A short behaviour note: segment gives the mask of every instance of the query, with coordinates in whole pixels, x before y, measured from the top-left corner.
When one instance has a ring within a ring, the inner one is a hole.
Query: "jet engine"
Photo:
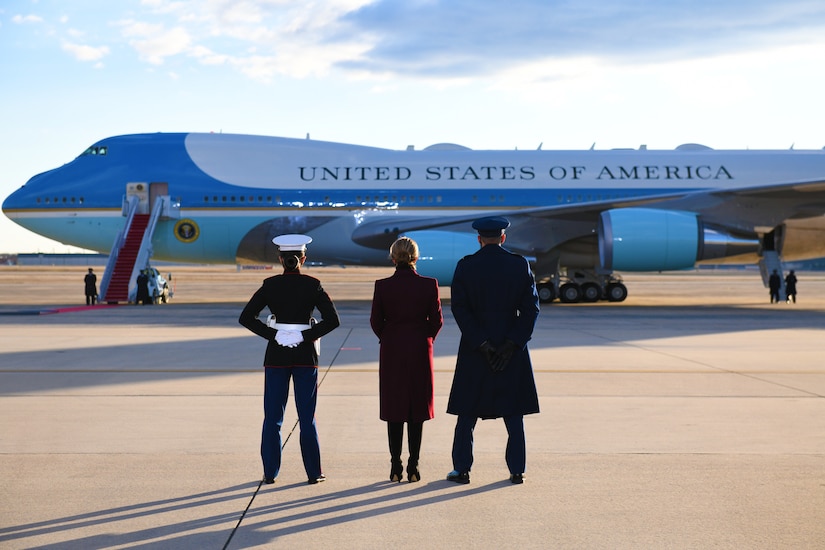
[[[430,230],[428,231],[413,231],[402,234],[412,239],[418,244],[420,257],[417,263],[416,270],[419,274],[436,278],[441,286],[450,286],[457,262],[466,255],[475,253],[479,248],[478,240],[473,236],[463,233]]]
[[[735,256],[755,255],[759,249],[759,239],[740,238],[705,226],[695,213],[641,208],[627,208],[604,211],[601,215],[598,233],[599,255],[601,266],[608,270],[631,271],[654,271],[677,270],[691,268],[699,261],[712,260],[724,263],[723,259]]]

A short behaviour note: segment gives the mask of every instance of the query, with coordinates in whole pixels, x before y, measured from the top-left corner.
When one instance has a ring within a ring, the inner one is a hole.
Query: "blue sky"
[[[476,149],[578,149],[646,146],[666,150],[691,141],[717,148],[819,149],[825,146],[825,2],[802,0],[672,0],[565,0],[401,0],[117,0],[8,0],[0,6],[0,121],[0,197],[4,198],[32,176],[70,161],[93,142],[112,135],[161,131],[245,133],[321,139],[400,149],[450,141]],[[0,252],[65,252],[73,249],[27,232],[0,215]]]

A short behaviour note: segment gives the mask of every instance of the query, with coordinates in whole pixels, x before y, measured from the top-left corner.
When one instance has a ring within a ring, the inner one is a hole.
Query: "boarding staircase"
[[[127,198],[124,204],[127,219],[123,229],[116,238],[110,253],[101,284],[100,301],[112,304],[120,302],[135,302],[137,288],[136,279],[141,270],[147,267],[152,253],[152,239],[157,222],[164,210],[164,204],[170,200],[168,196],[158,196],[150,214],[140,212],[140,202],[137,197],[132,196]]]
[[[758,264],[765,288],[769,288],[769,277],[775,269],[780,277],[781,282],[779,294],[780,301],[785,301],[786,297],[784,281],[784,271],[782,262],[778,253],[774,250],[765,250]]]

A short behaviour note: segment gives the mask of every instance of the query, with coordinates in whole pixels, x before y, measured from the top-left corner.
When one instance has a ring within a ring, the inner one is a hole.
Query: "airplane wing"
[[[761,230],[767,231],[789,219],[825,216],[825,180],[765,186],[757,186],[732,189],[713,189],[624,199],[554,205],[528,209],[487,211],[484,216],[506,216],[511,222],[507,244],[510,249],[528,255],[549,250],[573,239],[595,235],[601,213],[608,210],[637,207],[693,212],[699,215],[705,223],[739,234],[755,234]],[[425,218],[389,214],[370,219],[361,224],[352,235],[353,241],[372,248],[386,248],[401,234],[416,231],[436,230],[474,233],[469,224],[480,216],[476,213],[471,215],[447,217]]]

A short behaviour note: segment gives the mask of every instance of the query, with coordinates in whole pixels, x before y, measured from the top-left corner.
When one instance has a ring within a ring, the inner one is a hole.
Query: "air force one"
[[[303,139],[208,133],[157,133],[111,137],[97,142],[68,164],[35,176],[3,202],[3,212],[16,223],[43,236],[77,247],[111,253],[100,293],[108,301],[126,300],[118,284],[133,293],[134,276],[151,258],[198,263],[272,263],[275,251],[270,239],[279,234],[304,233],[314,237],[310,260],[324,264],[386,266],[390,244],[401,234],[414,238],[422,249],[418,270],[449,286],[457,260],[479,247],[470,223],[481,216],[505,215],[512,221],[505,246],[531,260],[542,302],[623,301],[628,290],[616,272],[682,270],[700,264],[759,264],[765,281],[774,268],[782,273],[782,261],[825,257],[825,150],[714,150],[694,143],[671,150],[475,150],[452,144],[440,144],[422,149],[395,150]]]

